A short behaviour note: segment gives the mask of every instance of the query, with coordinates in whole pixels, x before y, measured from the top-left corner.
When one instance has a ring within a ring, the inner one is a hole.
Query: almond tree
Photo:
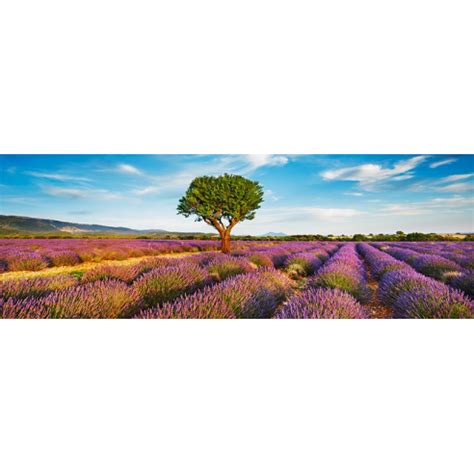
[[[231,231],[240,222],[254,219],[258,209],[263,201],[263,190],[258,182],[249,180],[241,176],[225,174],[218,177],[206,176],[194,178],[186,193],[180,200],[177,208],[178,213],[188,217],[192,215],[196,216],[196,221],[203,221],[217,230],[221,239],[221,250],[225,253],[230,253]]]

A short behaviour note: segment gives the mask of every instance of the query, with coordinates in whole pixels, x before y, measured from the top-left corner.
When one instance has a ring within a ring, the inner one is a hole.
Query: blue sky
[[[194,177],[202,175],[239,174],[260,182],[265,189],[265,201],[255,220],[238,224],[234,234],[262,234],[266,232],[344,234],[405,231],[440,232],[474,232],[474,155],[275,155],[0,155],[0,214],[50,218],[74,222],[124,226],[141,229],[156,228],[179,231],[210,231],[208,225],[176,215],[176,204]]]

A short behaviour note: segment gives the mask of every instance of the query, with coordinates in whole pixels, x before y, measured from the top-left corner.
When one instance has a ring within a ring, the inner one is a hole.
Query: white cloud
[[[428,155],[422,155],[399,161],[391,168],[385,168],[379,164],[367,163],[362,165],[351,167],[341,168],[333,170],[327,170],[321,173],[322,178],[329,181],[335,180],[350,181],[356,181],[360,187],[371,191],[376,185],[391,179],[400,180],[411,179],[414,175],[410,172],[429,157]]]
[[[263,219],[270,222],[285,222],[288,220],[306,220],[314,218],[321,220],[329,220],[327,221],[349,218],[367,214],[367,212],[349,208],[331,208],[309,207],[277,207],[279,208],[263,209],[259,212],[259,220]]]
[[[269,166],[273,167],[278,166],[282,166],[286,165],[289,161],[287,157],[283,156],[267,155],[255,155],[249,154],[251,155],[245,155],[244,158],[247,162],[249,166],[249,171],[252,171],[264,166]]]
[[[68,175],[57,173],[30,172],[26,172],[26,174],[27,174],[34,177],[54,180],[63,181],[74,181],[87,182],[91,181],[90,179],[83,177]]]
[[[276,201],[280,200],[280,196],[276,193],[270,189],[266,189],[264,193],[265,197],[269,197],[272,201]]]
[[[346,194],[344,195],[359,197],[363,196],[364,194],[360,192],[347,192],[343,194]]]
[[[218,156],[209,161],[201,161],[195,159],[184,161],[181,169],[166,175],[153,176],[145,175],[143,176],[149,180],[150,186],[148,191],[142,194],[149,194],[157,192],[159,187],[159,192],[184,192],[195,177],[204,175],[213,176],[217,176],[226,173],[244,175],[249,175],[258,169],[267,166],[274,167],[279,166],[283,166],[288,163],[289,159],[285,156],[273,155],[237,155],[235,156]],[[139,191],[134,193],[140,195]]]
[[[137,168],[131,165],[122,163],[124,164],[119,164],[116,169],[120,172],[135,175],[142,175],[142,172]]]
[[[448,183],[468,179],[474,176],[474,172],[469,174],[461,174],[451,175],[446,177],[439,180],[438,183]]]
[[[438,192],[451,192],[456,193],[472,191],[474,190],[474,185],[471,181],[466,183],[457,183],[446,186],[444,186],[436,188]]]
[[[431,212],[425,207],[417,205],[409,204],[392,204],[384,207],[381,211],[385,214],[404,216],[421,215]]]
[[[306,212],[312,216],[324,219],[343,218],[348,218],[366,214],[366,212],[360,211],[355,209],[345,208],[301,208]]]
[[[429,200],[413,203],[389,204],[380,209],[382,215],[391,214],[389,215],[408,216],[422,215],[443,212],[450,212],[448,213],[458,212],[462,208],[471,207],[474,203],[474,197],[453,196],[448,198],[434,198]]]
[[[70,188],[55,186],[41,186],[42,189],[47,195],[55,197],[63,197],[75,199],[110,200],[117,199],[121,196],[117,193],[113,193],[105,190],[97,189],[74,188]]]
[[[143,196],[147,195],[156,194],[160,191],[160,188],[156,186],[146,186],[148,187],[143,187],[145,188],[135,190],[134,193],[135,194],[139,196]]]
[[[430,168],[435,168],[452,163],[458,161],[455,159],[448,159],[446,160],[445,160],[434,162],[430,164]]]
[[[450,207],[454,206],[459,207],[466,206],[470,206],[474,204],[474,197],[453,196],[448,198],[432,198],[429,202],[432,207]]]

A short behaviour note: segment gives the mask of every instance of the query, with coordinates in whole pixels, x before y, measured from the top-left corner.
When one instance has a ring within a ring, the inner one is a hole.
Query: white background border
[[[473,454],[474,396],[472,370],[474,351],[472,323],[455,321],[174,321],[44,321],[32,322],[14,321],[0,323],[0,472],[8,474],[234,473],[471,474],[474,470]],[[0,153],[473,153],[473,147],[472,1],[241,1],[41,1],[1,1],[0,6]]]

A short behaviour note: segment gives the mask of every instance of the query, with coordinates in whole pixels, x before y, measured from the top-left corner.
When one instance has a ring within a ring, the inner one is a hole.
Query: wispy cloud
[[[447,183],[464,180],[468,179],[474,176],[474,173],[469,173],[467,174],[461,174],[451,175],[446,177],[439,180],[438,183]]]
[[[289,160],[287,156],[275,155],[266,154],[268,155],[258,154],[251,154],[243,156],[244,160],[246,160],[249,166],[249,170],[255,170],[261,167],[268,166],[274,167],[277,166],[283,166],[287,164]]]
[[[225,173],[247,176],[251,176],[255,171],[265,167],[278,167],[283,166],[289,162],[289,158],[281,155],[231,155],[227,156],[219,156],[209,159],[201,161],[195,157],[188,158],[185,162],[185,166],[164,175],[150,175],[144,174],[138,170],[143,177],[148,180],[148,184],[142,188],[134,191],[134,194],[141,196],[153,194],[175,192],[183,192],[195,177],[204,175],[215,176],[221,175]]]
[[[339,180],[342,181],[352,181],[357,182],[360,187],[366,190],[374,190],[377,185],[384,183],[392,179],[399,181],[413,178],[414,174],[410,172],[427,159],[430,155],[421,155],[405,160],[400,160],[391,167],[384,168],[381,164],[367,163],[362,165],[323,171],[321,174],[324,180],[331,181]]]
[[[120,194],[100,189],[72,188],[68,187],[50,186],[41,186],[41,188],[45,194],[55,197],[61,197],[73,199],[82,199],[105,200],[112,200],[120,198]]]
[[[453,163],[457,161],[456,159],[452,158],[453,159],[448,159],[440,161],[437,161],[430,164],[430,168],[437,168],[441,166],[447,165]]]
[[[143,173],[139,169],[132,165],[123,163],[117,166],[116,170],[123,173],[134,175],[142,175]]]
[[[26,172],[25,174],[29,175],[34,177],[47,179],[61,181],[71,181],[88,182],[92,181],[89,178],[57,173],[52,173],[36,172],[30,171],[32,172]]]
[[[458,212],[460,208],[464,208],[472,206],[474,203],[474,197],[453,196],[448,198],[435,198],[419,202],[411,203],[405,203],[389,204],[381,208],[380,210],[384,215],[411,216],[422,215],[443,212]]]
[[[443,193],[447,192],[456,193],[466,192],[470,192],[474,191],[474,183],[470,182],[465,182],[467,183],[456,183],[449,185],[436,188],[438,192],[443,192]]]
[[[359,197],[364,196],[364,194],[360,192],[345,192],[344,195]]]
[[[133,193],[139,196],[144,196],[149,195],[156,194],[160,192],[160,187],[156,186],[146,186],[146,187],[139,189],[134,190]]]
[[[264,193],[264,197],[271,199],[273,201],[278,201],[280,200],[280,196],[272,190],[270,189],[266,189]]]
[[[349,208],[334,208],[312,207],[289,207],[285,206],[271,209],[263,209],[259,214],[259,219],[269,220],[269,222],[284,222],[288,220],[310,219],[314,219],[326,221],[341,220],[359,216],[367,214],[367,212]]]

